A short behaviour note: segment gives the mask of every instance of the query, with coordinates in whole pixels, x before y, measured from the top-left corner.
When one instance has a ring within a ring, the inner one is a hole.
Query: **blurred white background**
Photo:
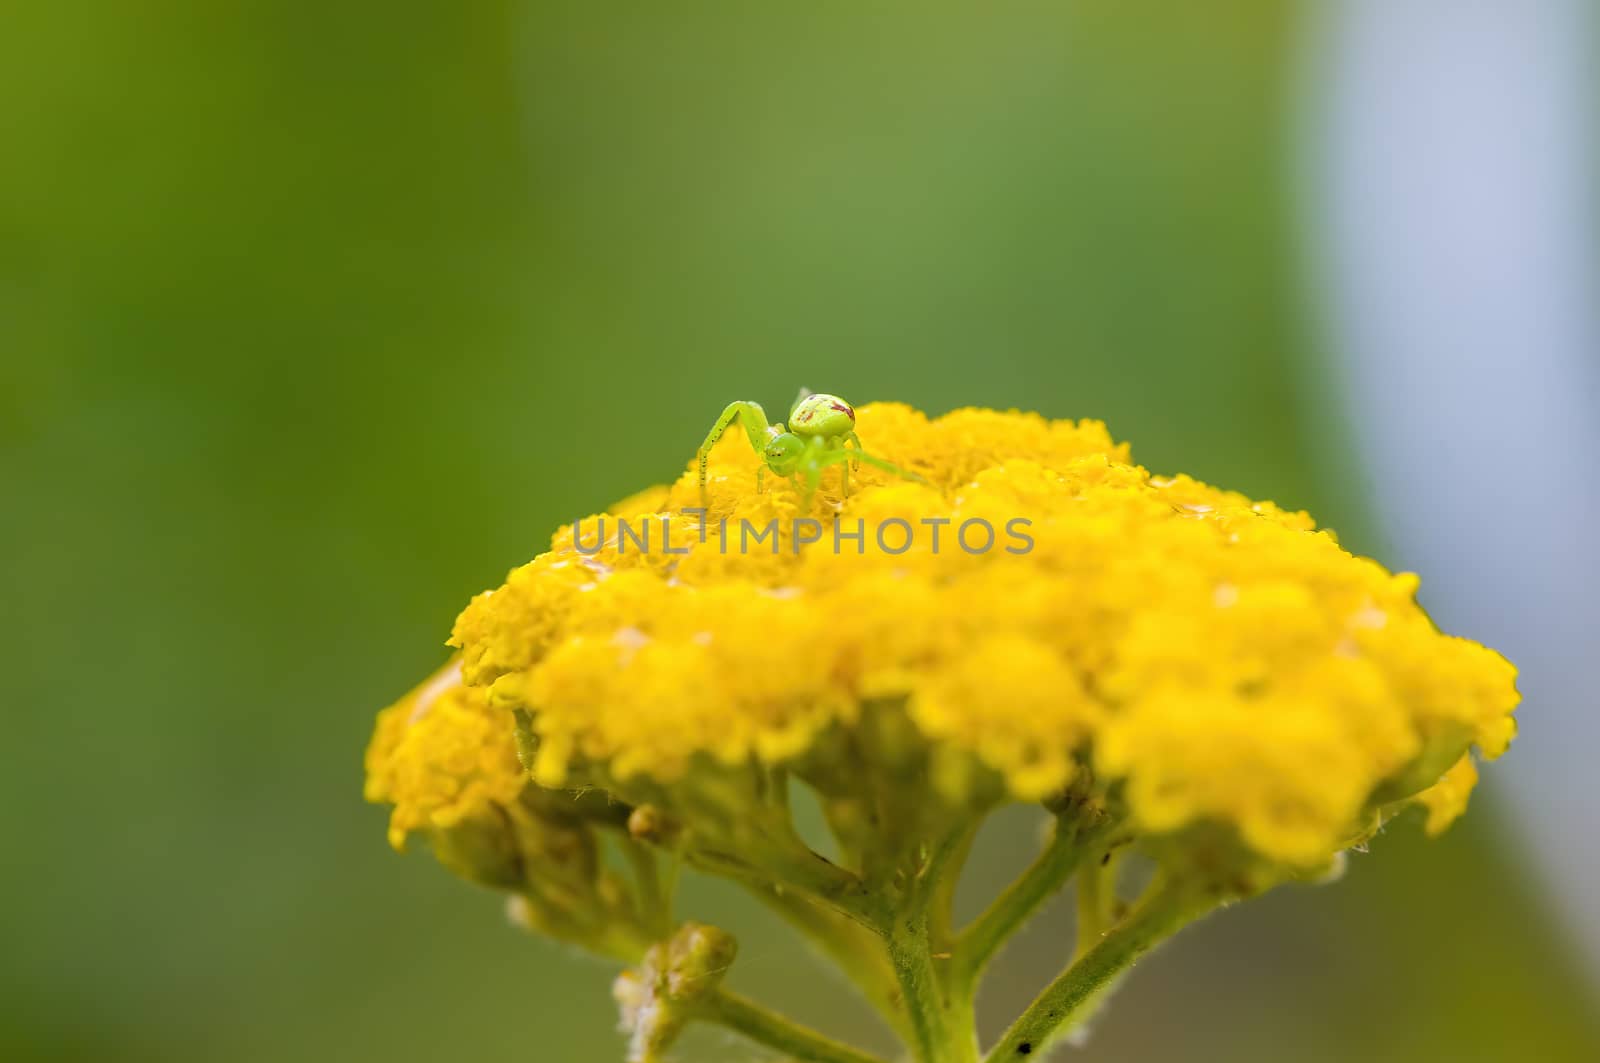
[[[1423,598],[1444,629],[1493,644],[1519,665],[1525,702],[1516,754],[1486,776],[1485,786],[1504,791],[1543,885],[1558,895],[1594,970],[1600,971],[1600,792],[1592,759],[1600,744],[1595,669],[1600,660],[1600,560],[1593,542],[1600,519],[1600,345],[1597,192],[1600,8],[1593,0],[1329,0],[1308,24],[1302,173],[1316,291],[1346,411],[1361,411],[1343,433],[1357,442],[1395,564],[1427,573]]]

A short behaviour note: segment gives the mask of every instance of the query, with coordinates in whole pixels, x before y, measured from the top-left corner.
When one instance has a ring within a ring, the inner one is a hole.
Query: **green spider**
[[[779,476],[794,477],[798,485],[803,478],[806,505],[818,487],[824,470],[833,465],[841,465],[842,494],[849,496],[849,466],[862,462],[908,480],[923,482],[921,477],[865,452],[855,431],[856,415],[852,406],[837,396],[813,393],[803,388],[789,414],[788,428],[782,423],[769,423],[762,405],[749,401],[734,401],[723,410],[698,451],[699,481],[702,505],[708,509],[707,468],[710,451],[737,420],[744,430],[751,445],[764,464],[757,470],[757,489],[762,491],[764,471],[770,469]]]

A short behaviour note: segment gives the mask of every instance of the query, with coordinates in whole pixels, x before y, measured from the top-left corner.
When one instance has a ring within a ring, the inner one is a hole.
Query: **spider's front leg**
[[[709,510],[707,487],[707,469],[710,452],[734,423],[739,422],[758,456],[764,452],[772,426],[768,422],[763,408],[759,403],[748,401],[735,401],[727,406],[719,416],[697,452],[698,477],[702,508]]]

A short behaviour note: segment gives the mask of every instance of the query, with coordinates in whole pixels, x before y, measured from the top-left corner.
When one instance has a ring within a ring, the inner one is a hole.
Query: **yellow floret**
[[[1430,836],[1441,833],[1466,811],[1471,794],[1479,778],[1477,769],[1471,755],[1467,753],[1436,784],[1416,795],[1415,799],[1427,812],[1425,828]]]
[[[445,829],[515,803],[527,782],[518,760],[510,720],[504,712],[490,707],[482,690],[462,685],[459,661],[453,661],[381,714],[366,756],[366,799],[393,805],[388,840],[398,850],[411,832],[435,828]]]
[[[1013,634],[984,637],[964,653],[950,655],[938,671],[915,686],[910,715],[930,738],[949,741],[975,752],[983,763],[1006,774],[1014,793],[1021,799],[1040,800],[1071,782],[1079,762],[1077,755],[1103,713],[1099,705],[1083,693],[1078,675],[1061,655],[1039,640]]]
[[[1514,734],[1515,670],[1489,649],[1440,634],[1415,601],[1416,580],[1350,554],[1307,516],[1181,477],[1152,478],[1098,422],[1055,422],[1030,414],[965,409],[934,420],[900,404],[859,407],[859,433],[867,450],[923,477],[919,484],[864,466],[852,473],[848,499],[835,469],[805,512],[795,487],[768,473],[757,491],[759,460],[740,433],[729,433],[710,455],[710,523],[683,511],[701,504],[695,470],[604,515],[555,536],[551,550],[512,572],[503,587],[472,600],[454,628],[468,685],[489,690],[493,710],[526,709],[537,743],[536,780],[561,786],[580,765],[671,784],[697,762],[786,764],[830,730],[851,729],[871,702],[902,702],[928,746],[965,755],[1000,776],[1016,799],[1037,800],[1089,772],[1119,791],[1133,826],[1155,835],[1220,824],[1267,859],[1310,867],[1327,860],[1379,803],[1407,797],[1473,745],[1492,758]],[[408,776],[402,824],[456,812],[471,787]],[[653,550],[640,550],[615,525],[653,521]],[[1433,823],[1447,822],[1448,791],[1436,787],[1423,797]],[[473,738],[436,741],[480,742],[481,704],[465,711]],[[973,550],[970,535],[984,520],[994,532],[987,549]],[[740,521],[773,534],[751,547]],[[862,527],[862,539],[834,540],[834,517],[848,534]],[[397,741],[386,717],[374,748]]]

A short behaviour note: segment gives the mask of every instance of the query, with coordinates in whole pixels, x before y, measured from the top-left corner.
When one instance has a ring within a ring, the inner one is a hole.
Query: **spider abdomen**
[[[854,431],[856,416],[853,407],[843,399],[836,396],[824,394],[812,394],[802,398],[792,411],[789,427],[790,431],[798,435],[832,437],[847,435]]]

